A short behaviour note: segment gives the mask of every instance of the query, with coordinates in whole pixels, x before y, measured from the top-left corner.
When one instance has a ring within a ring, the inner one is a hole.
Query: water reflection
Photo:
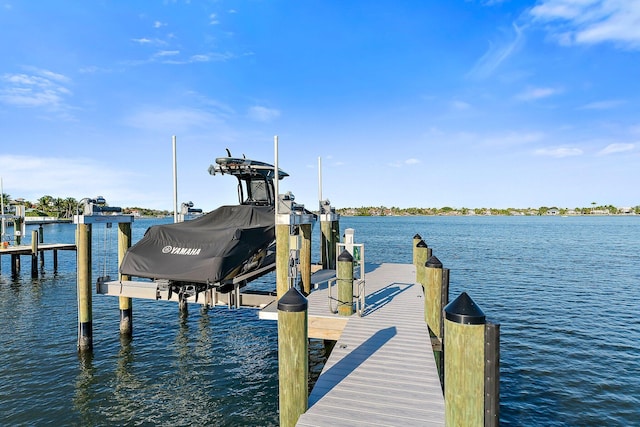
[[[93,352],[79,352],[78,355],[79,368],[75,383],[75,392],[73,400],[73,404],[74,408],[79,415],[81,425],[94,425],[93,418],[92,406],[95,400],[94,387],[96,383],[95,374],[95,370],[93,362],[94,357]]]

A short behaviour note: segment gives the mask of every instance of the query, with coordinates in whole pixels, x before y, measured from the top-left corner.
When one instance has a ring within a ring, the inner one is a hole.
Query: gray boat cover
[[[275,239],[274,208],[270,206],[234,205],[221,207],[197,219],[180,223],[152,226],[145,233],[144,237],[127,251],[121,264],[120,273],[125,275],[185,282],[214,284],[240,272],[251,259],[252,265],[256,263],[256,257],[267,249]]]

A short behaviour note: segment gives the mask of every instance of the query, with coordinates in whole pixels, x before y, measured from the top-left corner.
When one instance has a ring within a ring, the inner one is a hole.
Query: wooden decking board
[[[365,403],[336,398],[327,398],[327,403],[323,409],[318,412],[319,417],[303,415],[299,420],[297,425],[324,426],[342,425],[347,426],[391,426],[395,427],[402,426],[431,426],[444,425],[443,415],[438,412],[417,409],[412,411],[389,407],[382,407],[374,402],[370,403]],[[323,418],[332,420],[329,424],[321,422]]]
[[[366,279],[367,306],[363,317],[351,316],[325,365],[309,398],[309,410],[299,418],[298,426],[383,425],[444,425],[444,402],[427,327],[424,321],[424,304],[422,287],[415,284],[415,268],[411,265],[397,264],[368,265]],[[329,313],[327,288],[312,292],[309,296],[309,314],[336,316]]]

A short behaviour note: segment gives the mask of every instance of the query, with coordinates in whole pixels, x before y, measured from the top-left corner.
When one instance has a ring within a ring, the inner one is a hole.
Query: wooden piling
[[[22,241],[22,231],[24,218],[20,216],[18,216],[14,218],[14,231],[15,243],[16,245],[20,245]]]
[[[413,238],[413,242],[412,247],[413,248],[412,253],[413,259],[412,257],[412,262],[414,266],[417,266],[417,254],[416,249],[417,245],[422,239],[421,235],[416,233]]]
[[[31,277],[35,279],[38,275],[38,230],[32,230],[31,239]]]
[[[132,336],[133,321],[132,316],[132,298],[120,296],[119,298],[120,320],[120,335]],[[125,255],[131,244],[131,223],[118,223],[118,266],[120,266]],[[120,275],[120,280],[123,281],[129,280],[128,275]]]
[[[324,269],[336,269],[336,246],[339,241],[339,217],[336,213],[320,214],[321,230],[321,261]]]
[[[279,217],[287,217],[285,218],[280,218],[283,223],[276,223],[276,288],[277,298],[280,298],[286,294],[290,287],[288,276],[289,270],[289,241],[290,227],[288,220],[289,215],[280,214]]]
[[[311,291],[311,249],[312,227],[312,223],[300,225],[300,233],[302,238],[299,261],[300,263],[300,272],[302,287],[302,291],[304,295],[308,295]]]
[[[350,316],[354,313],[353,300],[353,282],[354,278],[353,271],[353,257],[346,249],[338,256],[337,267],[337,282],[338,314],[342,316]]]
[[[424,313],[426,322],[432,335],[441,339],[442,337],[442,295],[443,273],[443,265],[436,256],[431,256],[427,261],[425,265],[424,274],[425,281],[424,285],[425,289],[425,309]]]
[[[424,289],[426,280],[425,273],[425,266],[428,256],[430,248],[428,248],[426,243],[422,239],[414,246],[414,264],[416,268],[416,282],[422,285]]]
[[[445,349],[445,384],[444,389],[446,426],[484,426],[484,404],[485,390],[484,386],[485,364],[485,314],[464,291],[460,296],[445,307],[444,335]]]
[[[280,426],[286,427],[295,426],[301,414],[306,412],[308,404],[308,303],[306,298],[293,286],[278,301],[278,355],[279,377],[279,412]]]
[[[79,224],[77,226],[76,244],[77,248],[77,284],[78,306],[78,351],[91,351],[93,347],[92,326],[91,262],[92,224]]]

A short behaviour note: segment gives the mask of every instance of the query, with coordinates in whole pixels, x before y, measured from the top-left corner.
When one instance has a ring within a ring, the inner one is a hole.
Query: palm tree
[[[38,199],[38,203],[37,205],[38,209],[44,212],[48,212],[51,209],[52,203],[54,200],[52,196],[46,195]]]

